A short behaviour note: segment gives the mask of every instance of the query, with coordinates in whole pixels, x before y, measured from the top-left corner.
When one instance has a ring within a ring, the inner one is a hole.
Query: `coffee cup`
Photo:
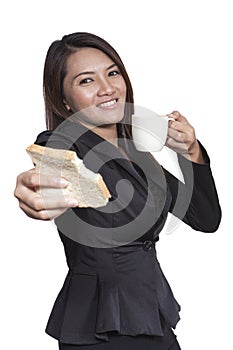
[[[164,115],[160,115],[154,112],[149,114],[136,114],[132,115],[132,131],[133,141],[135,146],[138,151],[147,152],[156,152],[161,151],[165,144],[166,143],[169,123],[169,120],[175,120]]]

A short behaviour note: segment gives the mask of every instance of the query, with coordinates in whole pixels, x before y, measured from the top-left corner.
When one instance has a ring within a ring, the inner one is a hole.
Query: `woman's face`
[[[85,47],[80,49],[70,56],[67,61],[67,73],[64,80],[63,86],[64,96],[64,100],[66,107],[74,113],[82,111],[82,122],[87,125],[100,125],[113,124],[119,122],[123,117],[126,98],[126,84],[116,64],[104,53],[98,49]]]

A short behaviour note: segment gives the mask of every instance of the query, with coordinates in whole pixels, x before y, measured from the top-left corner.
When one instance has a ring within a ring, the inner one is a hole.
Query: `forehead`
[[[69,56],[66,67],[67,68],[67,72],[75,70],[76,73],[79,73],[76,71],[92,71],[96,69],[104,69],[114,63],[112,59],[103,52],[101,50],[93,48],[85,47],[86,48],[81,48],[76,51],[76,52]]]

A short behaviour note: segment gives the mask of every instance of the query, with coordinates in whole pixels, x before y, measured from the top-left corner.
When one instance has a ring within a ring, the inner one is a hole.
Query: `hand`
[[[200,147],[195,135],[195,131],[193,127],[189,123],[186,118],[176,111],[175,111],[170,114],[166,115],[170,118],[173,118],[174,120],[169,121],[168,136],[166,143],[166,147],[167,146],[176,152],[182,155],[188,159],[194,162],[200,163],[204,163],[204,161]]]
[[[78,204],[76,200],[72,199],[66,199],[62,196],[56,197],[51,195],[43,196],[43,194],[36,192],[39,187],[43,193],[43,188],[65,188],[69,183],[64,179],[57,177],[41,174],[36,173],[34,169],[22,173],[17,177],[17,181],[16,186],[14,193],[15,197],[18,199],[20,208],[30,217],[35,219],[46,220],[51,220],[60,215],[64,212],[70,207],[76,207]]]

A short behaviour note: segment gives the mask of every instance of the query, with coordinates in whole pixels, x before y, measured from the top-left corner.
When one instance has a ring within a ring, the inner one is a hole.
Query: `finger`
[[[21,208],[25,213],[25,214],[31,218],[41,220],[52,220],[57,217],[64,213],[67,209],[68,208],[50,210],[46,210],[46,209],[38,211],[34,210],[23,203],[21,203]]]
[[[194,137],[195,133],[195,131],[193,127],[189,124],[188,123],[184,123],[176,121],[171,121],[169,125],[168,132],[171,130],[173,130],[183,134],[186,134],[188,138],[190,137]]]
[[[170,121],[169,126],[169,130],[176,130],[176,131],[184,134],[182,139],[187,141],[195,139],[195,131],[194,129],[184,117],[182,120],[183,121]],[[180,137],[177,138],[180,139]],[[172,138],[172,133],[171,136]]]
[[[78,206],[78,201],[74,198],[68,198],[61,194],[48,196],[47,195],[43,195],[43,190],[42,193],[40,197],[39,205],[41,205],[41,208],[44,209],[49,210],[69,208],[73,208]]]
[[[183,122],[187,122],[187,120],[181,113],[177,111],[173,111],[173,112],[167,115],[168,117],[172,118],[176,121]]]
[[[18,180],[19,184],[21,180],[21,182],[24,186],[32,188],[43,187],[60,188],[64,188],[68,185],[68,181],[63,178],[55,176],[38,173],[33,169],[32,170],[25,172],[20,175],[19,174]]]
[[[61,177],[51,175],[39,174],[40,187],[60,188],[64,188],[67,187],[68,183],[69,182],[65,179]]]
[[[50,198],[46,198],[40,195],[33,193],[32,199],[28,199],[31,197],[27,197],[26,201],[20,200],[19,203],[20,208],[26,213],[29,217],[42,220],[51,220],[60,215],[64,212],[69,208],[73,208],[78,206],[78,203],[76,199],[54,199],[54,196]]]
[[[169,117],[175,119],[173,120],[177,120],[180,116],[180,113],[178,111],[174,111],[166,115]]]
[[[168,131],[168,137],[172,139],[177,142],[181,143],[185,142],[185,137],[186,135],[182,132],[179,131],[172,128],[169,128]]]
[[[183,132],[188,127],[181,122],[177,121],[171,121],[173,120],[169,121],[169,128],[170,128],[174,130]]]
[[[55,196],[56,195],[47,196],[40,194],[33,193],[33,196],[26,193],[25,193],[23,199],[22,197],[21,202],[27,204],[27,206],[36,211],[46,210],[61,209],[71,207],[77,207],[78,203],[76,199],[70,198],[65,198],[65,197],[61,195]]]
[[[182,142],[178,142],[174,139],[170,137],[168,137],[166,142],[166,146],[173,150],[174,151],[181,154],[187,154],[187,149],[186,144]]]

